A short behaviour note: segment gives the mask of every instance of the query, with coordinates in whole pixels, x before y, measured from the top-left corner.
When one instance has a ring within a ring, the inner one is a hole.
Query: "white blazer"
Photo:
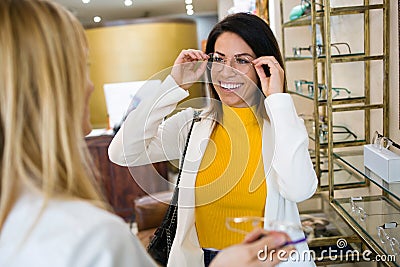
[[[302,119],[297,116],[291,96],[285,93],[277,93],[267,97],[264,103],[269,119],[264,121],[262,139],[262,151],[266,176],[267,194],[265,205],[265,215],[266,221],[273,220],[300,223],[299,215],[296,203],[305,200],[313,195],[317,186],[317,180],[308,151],[308,136]],[[110,161],[123,166],[136,166],[160,161],[180,159],[193,116],[193,109],[189,108],[174,115],[164,121],[162,120],[176,108],[178,102],[187,97],[189,93],[177,85],[172,77],[168,76],[159,89],[148,98],[142,100],[137,109],[131,112],[111,143],[108,150]],[[190,139],[179,185],[178,212],[178,223],[177,230],[170,254],[168,266],[188,266],[192,267],[203,266],[203,253],[198,241],[195,224],[195,201],[194,190],[197,173],[209,139],[212,129],[213,118],[205,116],[203,112],[200,116],[201,120],[195,123]],[[284,262],[290,266],[315,266],[312,261]],[[305,243],[296,246],[298,253],[309,250]]]

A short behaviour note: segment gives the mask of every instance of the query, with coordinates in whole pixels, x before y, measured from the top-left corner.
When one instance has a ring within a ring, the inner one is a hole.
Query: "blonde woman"
[[[83,28],[74,16],[57,5],[47,1],[1,0],[0,5],[0,73],[1,147],[0,256],[0,266],[154,266],[153,262],[146,254],[140,243],[133,238],[122,219],[110,214],[96,186],[84,138],[91,129],[89,118],[88,99],[94,87],[88,77],[88,47]]]
[[[156,266],[139,242],[120,218],[108,212],[107,207],[96,186],[84,137],[92,129],[89,120],[88,99],[94,87],[88,76],[88,47],[83,28],[76,19],[65,9],[50,1],[30,0],[0,0],[0,7],[0,198],[0,266],[38,266],[42,267],[105,266],[115,267],[124,266]],[[272,247],[278,247],[287,241],[288,237],[281,233],[269,233],[259,230],[248,237],[243,244],[232,247],[220,256],[214,266],[236,263],[240,266],[257,266],[262,263],[257,260],[257,251],[266,244]],[[260,235],[269,235],[255,242]],[[277,264],[276,260],[267,265]]]

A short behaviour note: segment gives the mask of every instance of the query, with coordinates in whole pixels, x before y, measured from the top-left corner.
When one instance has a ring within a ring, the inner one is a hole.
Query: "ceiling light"
[[[186,9],[189,10],[193,10],[193,5],[189,4],[191,5],[186,5]]]
[[[100,16],[95,16],[93,19],[94,22],[97,23],[98,23],[102,20]]]
[[[90,2],[90,0],[82,0],[82,2],[86,4]]]
[[[193,15],[194,13],[193,9],[187,9],[187,15]]]
[[[192,0],[185,0],[185,3],[188,4],[192,4]]]
[[[133,1],[131,0],[125,0],[124,2],[125,6],[131,6],[133,3]]]

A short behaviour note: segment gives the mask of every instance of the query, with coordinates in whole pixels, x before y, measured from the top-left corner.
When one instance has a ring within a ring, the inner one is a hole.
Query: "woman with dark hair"
[[[277,42],[269,26],[260,18],[252,14],[239,13],[227,17],[215,26],[209,35],[205,52],[191,49],[182,51],[177,58],[171,72],[156,93],[141,102],[135,111],[130,113],[109,147],[109,157],[115,163],[126,166],[133,166],[167,160],[180,159],[193,117],[193,109],[188,108],[164,120],[176,107],[178,102],[189,96],[188,90],[205,71],[210,90],[209,107],[200,114],[200,121],[195,122],[189,141],[180,181],[178,203],[178,227],[169,258],[169,266],[206,266],[219,251],[240,241],[245,233],[251,230],[258,223],[263,222],[265,228],[270,227],[269,221],[278,221],[284,224],[301,224],[296,203],[312,196],[317,188],[317,180],[308,151],[308,136],[302,119],[297,116],[291,96],[285,92],[285,78],[282,60]],[[313,261],[305,259],[287,263],[293,265],[313,266]],[[309,248],[305,243],[295,245],[301,254]]]

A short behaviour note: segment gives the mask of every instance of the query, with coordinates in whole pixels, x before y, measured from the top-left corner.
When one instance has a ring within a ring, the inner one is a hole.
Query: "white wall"
[[[201,42],[202,40],[206,40],[211,30],[218,21],[218,19],[217,15],[205,15],[203,16],[198,16],[194,17],[195,22],[196,20],[197,29],[198,49],[201,49]]]

